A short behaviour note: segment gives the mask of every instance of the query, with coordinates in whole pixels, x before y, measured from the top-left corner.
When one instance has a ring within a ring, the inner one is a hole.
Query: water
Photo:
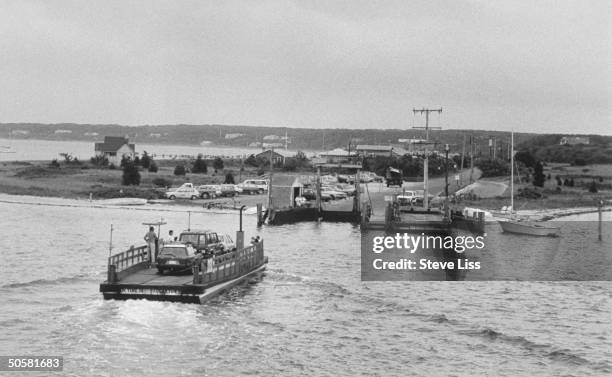
[[[237,288],[207,304],[197,305],[130,300],[122,302],[102,300],[97,286],[105,277],[110,223],[115,225],[114,244],[117,250],[139,243],[145,232],[142,222],[164,217],[176,231],[186,226],[187,214],[179,212],[45,206],[0,203],[3,258],[0,289],[3,305],[0,314],[0,355],[63,355],[66,363],[62,375],[75,376],[274,375],[291,376],[314,375],[360,376],[461,375],[554,375],[597,376],[612,373],[611,282],[360,282],[360,229],[347,224],[311,223],[256,229],[254,216],[245,217],[246,236],[262,235],[270,262],[265,277],[259,283]],[[194,226],[234,232],[238,222],[237,215],[191,214]]]
[[[0,153],[0,161],[20,161],[61,159],[59,153],[69,153],[82,160],[87,160],[95,154],[94,149],[94,141],[62,141],[19,139],[0,139],[0,146],[10,146],[13,153]],[[136,143],[136,150],[139,154],[145,151],[159,159],[168,158],[171,156],[196,156],[199,154],[232,157],[239,156],[243,156],[261,152],[261,148],[257,148],[220,146],[193,146],[158,144],[146,144]]]

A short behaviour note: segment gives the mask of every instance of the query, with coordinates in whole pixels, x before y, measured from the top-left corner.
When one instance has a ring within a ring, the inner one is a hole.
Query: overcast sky
[[[442,117],[432,116],[433,124],[449,128],[612,134],[612,52],[612,1],[439,1],[435,0],[365,1],[246,1],[0,1],[0,122],[159,124],[229,124],[329,128],[407,128],[423,122],[423,117],[413,117],[413,107],[443,107]]]

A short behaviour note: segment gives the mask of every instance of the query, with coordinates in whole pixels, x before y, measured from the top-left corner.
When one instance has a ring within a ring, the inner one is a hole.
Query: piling
[[[600,199],[598,202],[598,240],[601,241],[602,241],[602,214],[603,204],[603,200]]]

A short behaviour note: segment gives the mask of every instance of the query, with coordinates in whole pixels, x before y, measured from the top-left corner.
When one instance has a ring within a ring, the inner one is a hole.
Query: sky
[[[139,125],[150,124],[217,124],[320,128],[409,128],[424,124],[424,116],[414,115],[413,108],[443,108],[442,115],[431,115],[431,125],[457,129],[476,129],[552,133],[587,133],[612,134],[612,1],[567,1],[395,0],[207,1],[12,1],[0,0],[0,122],[74,123]]]

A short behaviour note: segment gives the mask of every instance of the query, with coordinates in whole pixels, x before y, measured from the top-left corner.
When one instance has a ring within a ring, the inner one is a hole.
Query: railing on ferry
[[[213,283],[218,283],[236,278],[246,273],[263,264],[264,260],[264,249],[263,240],[255,244],[225,255],[214,257],[213,265],[209,269],[207,260],[203,260],[201,264],[193,267],[193,283],[207,285]]]
[[[135,266],[144,267],[148,262],[148,245],[136,247],[132,246],[129,249],[111,256],[108,258],[107,273],[107,280],[110,282],[115,282],[125,275]]]

